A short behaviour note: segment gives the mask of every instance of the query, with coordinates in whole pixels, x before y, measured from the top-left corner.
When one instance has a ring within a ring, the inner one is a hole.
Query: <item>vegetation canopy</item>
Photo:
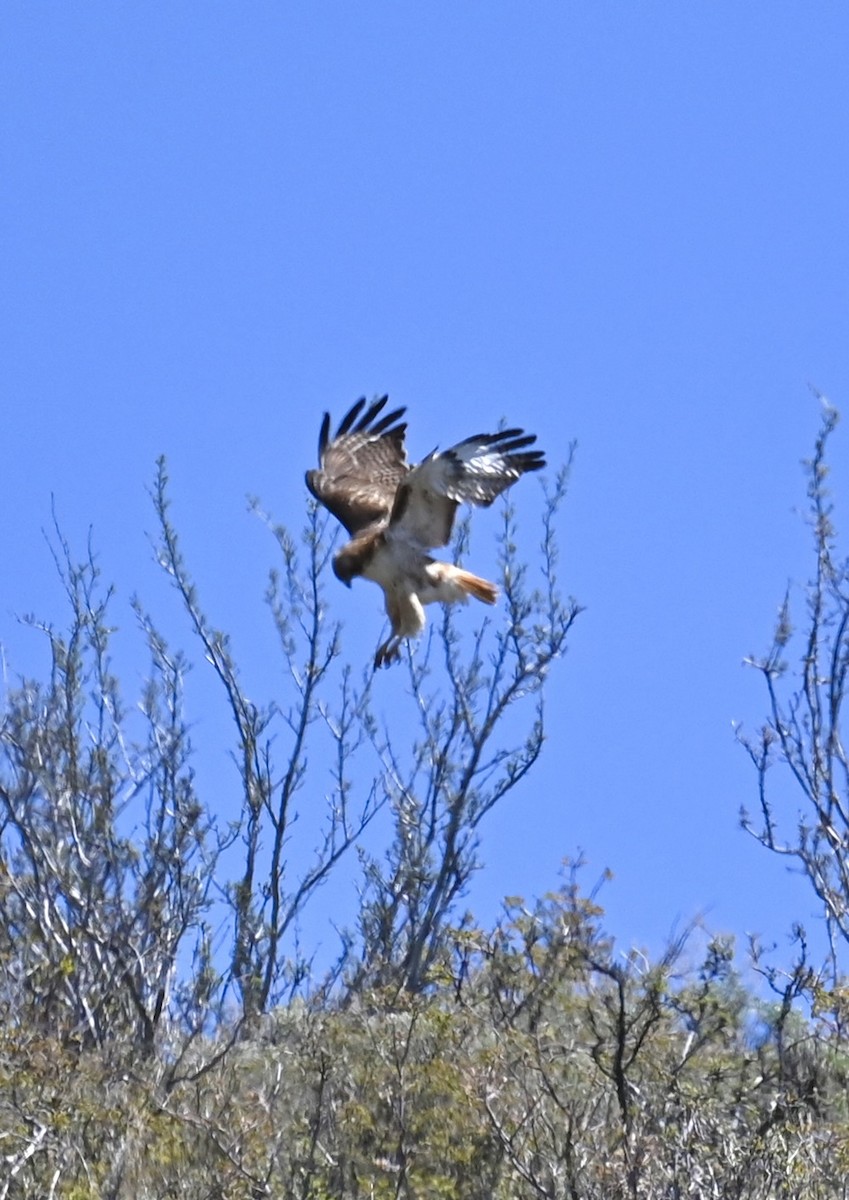
[[[742,740],[755,766],[755,815],[744,809],[742,824],[763,847],[802,865],[831,937],[828,963],[814,963],[800,926],[794,962],[777,965],[756,945],[750,961],[766,981],[760,992],[745,986],[730,938],[685,934],[655,959],[615,947],[604,926],[600,884],[587,886],[581,861],[567,862],[555,888],[536,900],[510,899],[494,928],[482,928],[461,906],[481,857],[485,818],[515,787],[528,785],[546,739],[546,680],[562,663],[580,607],[559,589],[557,529],[569,469],[543,488],[540,547],[530,563],[520,556],[515,510],[502,505],[498,555],[502,604],[492,615],[443,613],[426,640],[403,658],[405,711],[383,716],[372,671],[353,668],[323,591],[334,546],[325,515],[315,504],[299,537],[265,516],[278,557],[266,596],[287,684],[265,704],[250,699],[228,638],[206,614],[171,517],[166,466],[160,461],[151,495],[158,524],[157,553],[208,676],[229,712],[237,787],[225,814],[198,787],[184,686],[191,655],[174,648],[141,600],[132,605],[150,665],[140,698],[128,701],[112,664],[113,598],[91,549],[79,560],[56,527],[52,543],[68,616],[64,629],[30,619],[50,650],[45,678],[22,680],[4,692],[0,734],[0,1200],[23,1198],[419,1198],[798,1197],[845,1197],[849,1162],[847,990],[839,964],[849,928],[849,774],[841,727],[849,651],[849,567],[840,552],[827,485],[828,450],[837,415],[828,407],[807,473],[815,566],[800,617],[787,597],[769,653],[750,659],[767,686],[764,729]],[[320,971],[301,931],[314,896],[343,869],[359,874],[358,902],[338,931],[338,954]],[[783,810],[788,789],[770,787],[780,771],[794,783],[799,808]],[[468,549],[469,527],[460,523],[455,547],[461,562]]]

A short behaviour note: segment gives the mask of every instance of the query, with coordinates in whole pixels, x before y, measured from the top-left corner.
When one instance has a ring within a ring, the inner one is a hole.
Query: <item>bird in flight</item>
[[[353,404],[332,436],[330,413],[325,413],[319,435],[319,468],[305,473],[309,491],[343,524],[351,539],[333,556],[333,573],[348,586],[359,575],[378,583],[383,590],[392,633],[375,653],[375,669],[399,660],[402,640],[419,635],[425,627],[424,604],[466,602],[470,596],[490,605],[497,601],[496,585],[455,565],[435,560],[427,550],[448,544],[459,503],[487,506],[525,473],[545,467],[544,453],[529,448],[537,439],[516,428],[469,437],[444,452],[434,451],[414,467],[406,459],[404,407],[383,414],[389,396],[383,396],[368,406],[364,397]]]

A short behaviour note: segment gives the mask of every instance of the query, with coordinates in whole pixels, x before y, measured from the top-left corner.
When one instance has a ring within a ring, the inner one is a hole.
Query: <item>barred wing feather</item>
[[[443,546],[449,541],[457,508],[461,501],[486,507],[525,473],[543,468],[546,462],[541,451],[528,449],[536,440],[535,435],[526,435],[522,429],[508,429],[495,434],[474,435],[444,452],[435,452],[407,474],[398,488],[389,524],[390,534],[408,538],[426,547]]]
[[[343,418],[332,438],[330,434],[330,414],[325,412],[319,436],[319,469],[306,472],[306,482],[310,491],[341,523],[352,536],[372,525],[388,520],[399,484],[409,473],[404,442],[407,423],[399,421],[406,409],[400,408],[380,416],[389,398],[385,395],[366,408],[366,398],[359,399]]]

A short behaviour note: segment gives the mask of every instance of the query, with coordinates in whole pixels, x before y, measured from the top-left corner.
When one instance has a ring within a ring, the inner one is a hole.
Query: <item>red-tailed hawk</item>
[[[384,396],[367,407],[365,397],[353,405],[330,438],[330,413],[325,413],[319,436],[319,469],[306,472],[307,488],[344,526],[352,538],[333,557],[333,573],[348,586],[360,575],[382,586],[392,635],[376,650],[375,669],[399,659],[402,640],[420,634],[425,625],[424,604],[466,602],[470,595],[487,604],[495,604],[498,594],[495,585],[454,565],[435,560],[426,551],[448,543],[459,502],[487,506],[524,473],[545,467],[543,452],[525,449],[537,440],[520,429],[474,435],[443,452],[435,451],[414,468],[406,460],[404,407],[381,416],[389,397]]]

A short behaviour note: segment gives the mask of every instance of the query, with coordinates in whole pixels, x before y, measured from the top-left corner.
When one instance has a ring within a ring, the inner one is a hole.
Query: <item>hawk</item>
[[[375,581],[383,590],[392,634],[376,651],[375,669],[399,660],[402,640],[419,635],[425,627],[424,604],[466,602],[470,596],[490,605],[497,601],[497,586],[455,565],[435,560],[427,550],[448,544],[458,506],[462,501],[485,507],[524,474],[546,466],[542,451],[528,449],[537,439],[516,428],[472,436],[443,452],[435,451],[414,467],[406,459],[404,407],[383,414],[389,396],[383,396],[367,407],[365,397],[357,401],[346,414],[331,438],[331,414],[325,413],[319,435],[319,468],[305,473],[309,491],[343,524],[351,539],[333,556],[333,573],[348,586],[358,576]]]

